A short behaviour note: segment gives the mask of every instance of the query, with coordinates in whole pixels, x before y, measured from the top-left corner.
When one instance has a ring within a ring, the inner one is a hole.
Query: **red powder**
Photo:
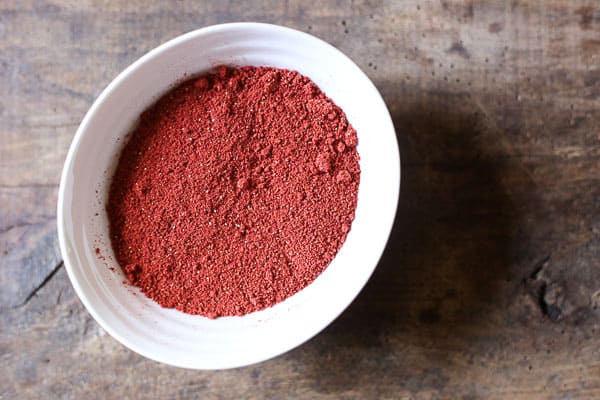
[[[238,69],[219,67],[216,72],[180,84],[141,115],[140,122],[123,151],[112,182],[107,209],[110,221],[111,240],[118,261],[130,281],[162,306],[212,318],[228,315],[241,315],[269,307],[287,298],[311,283],[330,263],[342,245],[354,217],[360,173],[356,131],[350,126],[343,112],[307,78],[293,71],[262,67],[245,67]]]

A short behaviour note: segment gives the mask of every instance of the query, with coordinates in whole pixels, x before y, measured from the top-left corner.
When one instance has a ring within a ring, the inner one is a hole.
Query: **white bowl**
[[[394,128],[388,111],[377,90],[365,74],[348,58],[334,47],[308,34],[279,26],[255,23],[234,23],[208,27],[182,35],[152,50],[123,71],[102,93],[89,110],[78,129],[68,153],[61,179],[58,203],[58,227],[60,246],[68,274],[79,297],[91,314],[105,330],[124,345],[148,358],[175,366],[198,369],[219,369],[243,366],[271,358],[300,345],[330,324],[352,301],[370,277],[383,251],[394,220],[400,186],[400,162]],[[133,287],[123,282],[125,278],[115,261],[108,234],[108,224],[104,206],[111,176],[125,137],[143,110],[185,76],[196,74],[219,64],[269,66],[295,70],[309,77],[343,110],[358,133],[361,174],[356,215],[345,244],[328,268],[311,284],[293,296],[270,308],[240,317],[224,317],[213,320],[161,307]],[[100,249],[100,258],[94,251]]]

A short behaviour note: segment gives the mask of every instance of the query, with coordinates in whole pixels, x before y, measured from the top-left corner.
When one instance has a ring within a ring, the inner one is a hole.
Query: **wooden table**
[[[600,28],[600,5],[593,1],[351,1],[299,2],[260,1],[248,2],[42,1],[0,2],[0,398],[157,398],[460,399],[600,399]],[[314,339],[281,357],[250,367],[218,372],[185,371],[151,362],[121,346],[98,326],[76,297],[68,280],[57,245],[55,212],[60,170],[75,129],[97,95],[126,66],[152,48],[177,35],[210,24],[241,20],[272,22],[307,31],[332,43],[356,61],[378,86],[394,118],[402,156],[402,191],[396,225],[383,259],[367,287],[345,313]]]

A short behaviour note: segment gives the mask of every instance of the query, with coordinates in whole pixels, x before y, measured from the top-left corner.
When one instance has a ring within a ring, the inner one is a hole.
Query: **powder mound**
[[[344,242],[354,217],[360,173],[356,131],[349,124],[344,113],[307,78],[294,71],[262,67],[229,68],[221,66],[210,73],[182,83],[140,115],[140,121],[123,150],[111,184],[107,207],[112,245],[117,259],[129,281],[162,306],[212,318],[245,314],[266,308],[284,300],[308,285],[328,266]]]
[[[336,181],[339,183],[349,184],[352,180],[352,175],[347,170],[343,169],[338,172],[336,177]]]
[[[322,172],[327,172],[331,170],[332,166],[332,158],[330,154],[326,152],[324,152],[317,155],[315,163],[318,170]]]

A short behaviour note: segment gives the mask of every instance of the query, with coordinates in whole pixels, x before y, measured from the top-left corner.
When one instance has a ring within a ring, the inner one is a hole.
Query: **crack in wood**
[[[64,265],[64,261],[60,259],[60,261],[50,272],[43,280],[39,285],[38,285],[30,292],[22,303],[14,307],[12,307],[13,309],[20,308],[26,305],[43,287],[47,285],[60,269]]]
[[[547,280],[540,276],[540,272],[547,266],[552,254],[548,254],[534,266],[533,270],[527,277],[523,279],[523,285],[529,287],[531,295],[535,298],[542,314],[554,322],[558,321],[560,319],[562,312],[561,308],[554,304],[550,303],[546,300],[546,296],[548,289],[549,282]]]
[[[540,287],[538,291],[538,304],[541,310],[543,315],[547,317],[554,322],[558,321],[562,313],[561,308],[553,304],[548,303],[546,300],[547,284],[543,283]]]
[[[41,216],[39,221],[32,221],[22,222],[20,221],[4,227],[0,227],[0,235],[4,234],[14,229],[26,227],[37,226],[42,225],[56,218],[56,216]]]
[[[548,255],[541,260],[541,261],[536,264],[532,272],[530,274],[528,278],[533,280],[537,279],[538,275],[547,264],[550,259],[551,255]]]

